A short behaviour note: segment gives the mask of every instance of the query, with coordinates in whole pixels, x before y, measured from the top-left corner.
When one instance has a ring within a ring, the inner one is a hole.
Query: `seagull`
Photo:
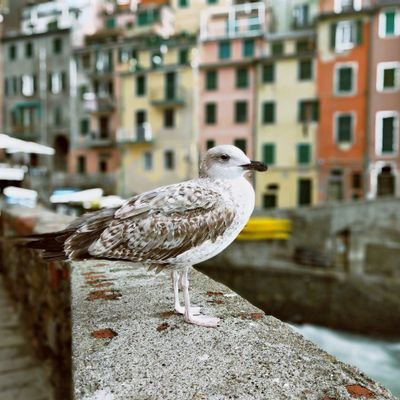
[[[47,260],[74,260],[97,259],[119,260],[139,262],[156,271],[170,271],[172,278],[175,311],[183,316],[187,323],[208,327],[216,327],[221,322],[219,318],[201,315],[199,307],[192,307],[190,301],[188,272],[190,267],[213,257],[230,245],[246,224],[254,208],[255,200],[254,189],[245,176],[247,171],[267,171],[267,166],[261,162],[250,160],[243,151],[233,145],[219,145],[208,150],[200,165],[199,178],[165,186],[131,197],[118,207],[104,209],[79,217],[62,231],[33,235],[26,246],[42,250],[42,257]],[[183,291],[184,306],[180,304],[179,291]]]

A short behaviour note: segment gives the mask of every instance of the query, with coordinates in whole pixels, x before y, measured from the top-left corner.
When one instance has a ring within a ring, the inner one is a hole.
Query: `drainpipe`
[[[367,56],[366,87],[365,97],[366,95],[365,114],[365,139],[364,162],[364,198],[367,198],[367,189],[369,185],[370,181],[369,174],[369,167],[370,159],[369,154],[370,148],[370,136],[372,131],[370,121],[371,99],[370,99],[372,90],[369,85],[371,81],[372,55],[373,27],[374,11],[368,16],[368,31]]]

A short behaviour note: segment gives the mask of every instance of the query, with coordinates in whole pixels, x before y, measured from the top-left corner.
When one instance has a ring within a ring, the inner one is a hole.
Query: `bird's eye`
[[[220,156],[221,160],[226,161],[228,161],[230,158],[230,156],[226,154],[223,154]]]

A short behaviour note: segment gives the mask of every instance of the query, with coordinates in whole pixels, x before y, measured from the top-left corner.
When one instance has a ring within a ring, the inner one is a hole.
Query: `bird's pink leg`
[[[180,282],[182,285],[181,275],[178,271],[174,271],[171,273],[173,286],[174,296],[174,308],[176,312],[183,315],[185,312],[185,307],[184,307],[180,304],[179,295],[179,286]],[[200,307],[193,306],[192,308],[191,306],[191,314],[196,315],[200,314]]]
[[[183,272],[182,279],[182,283],[184,295],[184,300],[185,304],[184,311],[184,318],[186,322],[197,325],[207,327],[214,327],[218,326],[220,319],[215,317],[211,317],[202,315],[194,315],[191,309],[190,304],[189,288],[188,271],[189,268],[185,268]]]

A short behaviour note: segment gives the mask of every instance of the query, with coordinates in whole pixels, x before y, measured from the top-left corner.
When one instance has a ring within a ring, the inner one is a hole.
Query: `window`
[[[164,110],[163,118],[164,120],[164,127],[167,128],[173,128],[175,124],[175,113],[174,109],[170,108],[168,108]]]
[[[265,209],[269,209],[276,208],[277,204],[277,195],[273,193],[263,194],[263,208]]]
[[[300,123],[318,122],[319,118],[319,104],[318,100],[300,100],[299,103],[298,119]]]
[[[312,79],[313,77],[313,63],[312,59],[302,59],[304,60],[299,60],[298,67],[298,80],[303,81],[307,81]]]
[[[149,151],[145,151],[143,155],[143,164],[144,170],[150,171],[153,167],[153,153]]]
[[[114,17],[108,17],[106,20],[106,24],[105,24],[107,29],[114,29],[116,26],[116,22]]]
[[[4,92],[5,96],[6,96],[10,95],[9,80],[8,78],[4,78],[4,82],[3,84],[4,88]]]
[[[352,186],[353,189],[362,189],[362,176],[361,172],[353,172],[351,176]]]
[[[83,155],[81,155],[77,157],[77,173],[86,173],[86,157]]]
[[[108,166],[107,159],[103,157],[100,157],[98,161],[98,171],[101,173],[106,173],[108,170]]]
[[[221,42],[219,42],[218,51],[218,55],[219,59],[229,59],[231,55],[230,41],[223,41]]]
[[[306,165],[310,163],[311,161],[311,145],[307,143],[301,143],[297,145],[297,163],[300,165]]]
[[[238,147],[240,149],[245,153],[247,152],[247,143],[246,139],[235,139],[234,142],[234,146]]]
[[[392,154],[396,152],[398,143],[397,142],[397,138],[399,134],[399,126],[398,113],[395,111],[381,111],[376,113],[376,122],[375,145],[377,155]]]
[[[125,48],[119,48],[118,51],[118,62],[120,63],[124,63],[128,61],[129,59],[129,50]]]
[[[236,101],[235,104],[235,122],[238,123],[243,123],[247,121],[247,101]]]
[[[348,144],[352,143],[353,139],[353,114],[341,114],[337,113],[335,116],[336,121],[335,122],[335,139],[338,144]]]
[[[208,124],[215,124],[217,120],[217,107],[216,103],[206,103],[205,106],[205,123]]]
[[[265,124],[271,124],[275,123],[275,102],[271,101],[267,101],[269,102],[263,102],[262,105],[262,123]]]
[[[80,133],[81,135],[85,135],[89,133],[89,127],[90,127],[89,123],[89,119],[85,118],[80,121]]]
[[[170,150],[166,150],[164,153],[164,166],[166,170],[173,170],[175,167],[175,156],[174,151]]]
[[[242,46],[243,44],[242,53],[243,57],[250,57],[254,56],[254,40],[252,39],[244,39]]]
[[[182,8],[185,8],[189,6],[189,0],[178,0],[178,6]]]
[[[306,3],[302,4],[299,4],[294,6],[293,11],[293,28],[296,29],[307,27],[309,23],[309,5]]]
[[[400,62],[383,62],[378,64],[377,69],[377,91],[397,91],[400,87]]]
[[[22,95],[27,96],[33,96],[35,92],[36,80],[34,76],[30,75],[23,75],[21,79],[21,83],[22,83],[21,87]]]
[[[154,70],[155,69],[162,66],[163,62],[163,56],[161,52],[157,51],[151,53],[151,66]]]
[[[65,72],[54,72],[48,74],[48,91],[54,94],[58,94],[62,92],[60,91],[66,90],[67,83],[66,82],[67,77]]]
[[[213,147],[215,147],[215,140],[207,140],[206,143],[206,149],[208,150]]]
[[[400,11],[393,9],[387,9],[380,13],[379,18],[379,37],[391,37],[400,35]]]
[[[13,44],[9,46],[8,51],[8,57],[10,61],[16,60],[17,56],[17,49],[16,45]]]
[[[149,139],[148,134],[149,134],[147,126],[147,115],[146,110],[139,110],[135,112],[135,127],[136,137],[138,141],[144,141]]]
[[[216,4],[217,4],[218,0],[207,0],[207,4],[211,5]]]
[[[278,56],[283,54],[284,50],[283,42],[273,42],[271,46],[271,54],[274,56]]]
[[[247,68],[240,68],[236,69],[236,88],[247,88],[249,84],[248,79],[248,72]]]
[[[304,206],[311,205],[312,199],[312,180],[308,178],[301,178],[299,179],[298,180],[298,205],[300,206]]]
[[[137,22],[138,26],[147,26],[152,24],[159,20],[159,9],[157,8],[146,8],[148,9],[139,10],[137,14]]]
[[[63,50],[63,43],[61,38],[54,38],[53,41],[53,53],[56,54],[61,54]]]
[[[210,70],[206,72],[206,90],[216,90],[218,85],[218,75],[216,70]]]
[[[306,40],[300,40],[296,42],[296,52],[297,54],[306,53],[314,50],[315,48],[315,42],[312,40],[308,40],[310,39]]]
[[[18,78],[14,76],[13,78],[12,76],[12,90],[14,95],[18,95],[19,91]]]
[[[187,65],[189,62],[189,50],[185,48],[186,49],[179,49],[178,56],[178,63],[181,65]]]
[[[362,0],[335,0],[334,5],[334,10],[337,14],[338,13],[349,11],[357,11],[361,10]]]
[[[262,70],[262,82],[265,83],[273,83],[275,80],[275,64],[272,63],[270,64],[263,65]]]
[[[335,90],[334,88],[335,93],[339,95],[350,94],[354,93],[355,89],[355,69],[354,65],[343,64],[339,64],[335,66]]]
[[[265,164],[270,165],[274,165],[276,161],[275,158],[275,144],[273,143],[264,143],[262,149],[262,159]]]
[[[60,106],[56,106],[53,111],[54,113],[53,117],[54,123],[55,126],[60,127],[62,124],[62,109]]]
[[[172,99],[173,100],[177,98],[177,74],[174,72],[169,72],[164,75],[165,88],[165,99],[171,100]]]
[[[146,93],[146,76],[142,75],[140,75],[136,77],[136,95],[139,96],[144,96]]]
[[[331,48],[338,52],[349,50],[353,48],[356,44],[360,44],[362,41],[362,35],[363,23],[361,19],[356,21],[354,20],[346,20],[331,24],[331,35],[330,40],[331,44]]]
[[[27,58],[31,58],[33,55],[33,44],[32,42],[29,42],[25,43],[25,57]]]

